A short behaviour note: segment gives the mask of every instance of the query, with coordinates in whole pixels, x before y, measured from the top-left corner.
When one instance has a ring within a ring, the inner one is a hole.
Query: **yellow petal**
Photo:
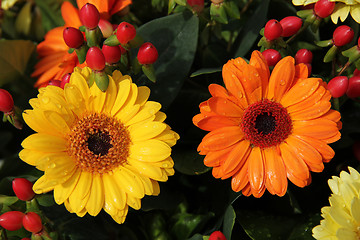
[[[37,194],[42,194],[50,191],[54,189],[54,187],[59,183],[56,181],[52,180],[48,180],[45,175],[43,175],[34,183],[33,188],[34,192]]]
[[[83,171],[80,175],[79,179],[75,187],[73,192],[70,194],[69,198],[69,202],[74,212],[79,212],[86,206],[88,197],[89,197],[89,191],[92,184],[92,174],[88,172]]]
[[[148,87],[144,86],[140,86],[139,88],[138,86],[138,96],[136,100],[135,104],[144,105],[148,99],[150,95],[150,89]]]
[[[73,72],[71,75],[70,79],[70,83],[76,87],[79,91],[82,94],[78,96],[79,99],[79,97],[85,100],[88,100],[90,95],[90,90],[86,80],[82,74],[78,72]],[[84,70],[85,72],[85,69]]]
[[[106,99],[104,104],[104,108],[103,111],[110,114],[114,105],[118,91],[117,87],[112,77],[110,75],[109,78],[109,85],[106,91]]]
[[[86,207],[87,210],[90,215],[95,216],[100,212],[104,205],[105,198],[104,195],[105,195],[102,177],[98,175],[93,175],[93,179],[92,184],[90,190],[90,194]]]
[[[150,122],[143,124],[136,128],[131,128],[131,126],[130,125],[129,132],[130,132],[132,141],[134,142],[147,140],[155,137],[162,133],[166,128],[167,127],[166,124],[158,122]]]
[[[44,111],[44,116],[55,129],[62,134],[66,134],[70,132],[70,128],[69,124],[72,124],[67,122],[66,122],[62,115],[59,114],[59,113],[52,111]]]
[[[63,138],[46,134],[40,133],[36,133],[27,137],[21,144],[23,148],[31,149],[32,150],[40,150],[44,152],[57,152],[66,151],[67,149],[66,144],[66,140]]]
[[[125,207],[127,197],[123,189],[122,190],[113,175],[105,174],[101,177],[103,177],[103,181],[105,193],[105,205],[108,204],[109,211],[115,211],[115,210],[111,208],[122,209]]]
[[[80,116],[82,112],[84,112],[86,109],[86,104],[84,99],[78,96],[81,96],[81,93],[79,89],[73,85],[67,84],[64,88],[66,101],[67,101],[69,106],[68,107],[78,116]]]
[[[355,4],[357,5],[352,5],[350,8],[350,12],[353,19],[358,23],[360,23],[360,4]]]
[[[61,184],[56,186],[54,189],[54,197],[55,201],[57,204],[61,204],[65,202],[73,191],[77,184],[80,176],[81,171],[77,170],[79,171],[75,171],[71,178],[70,178],[65,182]]]
[[[140,161],[149,162],[153,162],[160,161],[170,156],[171,152],[171,148],[165,143],[161,141],[153,139],[141,142],[137,142],[130,146],[130,157],[136,159]]]
[[[130,158],[127,159],[128,163],[138,170],[140,174],[142,174],[148,177],[158,181],[165,181],[165,176],[163,176],[163,174],[161,170],[161,168],[154,166],[148,163],[143,162]]]
[[[141,207],[141,200],[138,198],[134,197],[130,195],[128,195],[127,202],[127,204],[131,207],[136,210],[139,210]]]
[[[126,122],[126,126],[127,126],[140,123],[146,120],[153,120],[153,116],[161,109],[161,104],[156,102],[155,102],[150,101],[146,102],[144,106],[140,108],[140,110],[136,115]]]
[[[114,114],[120,110],[127,99],[130,93],[131,89],[131,82],[129,79],[125,79],[119,83],[118,89],[120,90],[117,95],[112,109],[111,111],[111,115],[116,115]]]
[[[119,168],[113,172],[113,177],[115,181],[119,184],[119,187],[125,191],[126,191],[129,197],[130,195],[136,198],[143,198],[145,194],[144,189],[144,187],[140,178],[130,170],[124,167]]]
[[[337,3],[335,6],[333,13],[331,14],[331,18],[334,24],[337,24],[339,17],[342,22],[347,18],[347,17],[350,11],[350,6],[347,5],[342,3]]]

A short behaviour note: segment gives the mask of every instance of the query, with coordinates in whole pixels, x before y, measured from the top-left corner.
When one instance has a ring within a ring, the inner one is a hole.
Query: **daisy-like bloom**
[[[134,84],[129,76],[122,76],[120,72],[116,70],[109,78],[110,82],[106,92],[101,92],[95,83],[90,89],[87,83],[92,70],[88,68],[75,68],[71,76],[70,83],[66,84],[64,90],[55,86],[49,86],[39,89],[38,97],[28,101],[34,109],[25,111],[23,115],[25,122],[36,132],[25,139],[22,143],[24,149],[18,154],[22,160],[44,172],[44,175],[37,180],[33,187],[34,191],[39,194],[54,190],[54,198],[57,204],[64,204],[68,211],[83,216],[87,213],[95,217],[103,208],[118,223],[124,222],[129,206],[135,209],[141,208],[141,199],[146,195],[159,195],[158,181],[167,181],[168,177],[174,174],[173,163],[171,156],[171,148],[176,142],[179,137],[164,121],[167,115],[159,111],[161,106],[158,102],[147,101],[150,91],[148,87],[138,87]]]
[[[311,181],[310,171],[321,172],[324,167],[323,162],[328,162],[333,158],[334,152],[328,144],[334,142],[340,138],[340,113],[330,109],[331,105],[330,100],[331,96],[323,81],[318,78],[308,78],[308,70],[304,64],[296,65],[293,57],[286,57],[279,61],[270,75],[269,69],[265,59],[259,51],[253,51],[249,64],[241,58],[234,59],[225,64],[222,71],[225,88],[216,84],[212,84],[208,87],[212,97],[208,100],[200,104],[200,113],[193,118],[194,124],[203,130],[210,131],[203,139],[197,148],[201,155],[205,155],[204,164],[213,168],[212,172],[214,177],[224,179],[232,177],[231,185],[234,191],[240,191],[247,196],[261,197],[267,188],[271,194],[283,196],[287,189],[287,178],[297,186],[302,187],[308,185]]]
[[[63,39],[63,30],[69,26],[77,28],[82,25],[79,16],[79,10],[73,6],[69,1],[64,1],[61,7],[61,11],[65,24],[65,26],[54,28],[47,33],[43,42],[39,43],[37,47],[37,52],[40,59],[38,63],[35,66],[35,70],[31,76],[39,78],[35,84],[36,87],[46,86],[51,79],[60,80],[66,73],[71,73],[76,66],[80,66],[76,53],[68,53],[69,48],[65,43]],[[129,0],[77,0],[77,4],[79,9],[88,2],[96,6],[99,11],[102,18],[107,20],[114,14],[120,11],[133,2]],[[86,65],[83,63],[82,67]]]
[[[345,21],[349,14],[350,13],[353,19],[358,23],[360,23],[360,0],[329,0],[332,2],[336,2],[335,8],[331,16],[333,23],[337,24],[339,17],[342,22],[344,22]],[[319,0],[292,0],[292,3],[297,6],[305,6],[314,3],[315,3]]]
[[[323,207],[321,210],[323,219],[320,223],[321,224],[313,228],[313,237],[319,240],[323,240],[354,239],[352,240],[360,239],[360,174],[353,168],[349,167],[350,174],[344,171],[340,172],[340,177],[333,176],[333,178],[328,181],[332,193],[329,199],[330,206]]]

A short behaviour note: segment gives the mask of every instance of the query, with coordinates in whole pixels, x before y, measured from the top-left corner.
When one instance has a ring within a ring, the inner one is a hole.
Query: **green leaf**
[[[199,175],[204,173],[210,170],[212,168],[206,167],[203,163],[203,156],[199,155],[197,151],[192,147],[191,146],[193,145],[187,146],[183,146],[186,144],[182,144],[175,147],[174,147],[172,155],[175,164],[174,167],[176,170],[184,174],[191,175]]]
[[[31,56],[36,46],[30,41],[22,40],[0,40],[0,73],[1,71],[0,80],[0,86],[1,86],[16,79],[24,76],[24,72]]]
[[[232,232],[235,222],[236,218],[236,214],[232,205],[229,205],[225,212],[223,224],[223,232],[226,238],[227,239],[231,239]]]
[[[293,228],[293,229],[288,240],[311,240],[315,239],[312,236],[312,228],[316,227],[315,226],[320,224],[321,217],[320,214],[316,214],[311,216],[310,217],[306,222],[300,224]]]
[[[36,5],[40,8],[42,18],[43,26],[46,32],[54,28],[55,27],[64,25],[64,22],[62,18],[60,8],[62,1],[54,0],[49,0],[45,1],[41,0],[35,0]]]
[[[39,205],[46,207],[52,206],[56,204],[55,203],[54,198],[52,194],[42,194],[40,195],[36,195],[36,199]]]
[[[0,195],[0,204],[8,205],[9,206],[13,204],[19,200],[17,197],[13,196]]]
[[[251,48],[254,44],[259,35],[259,32],[263,26],[264,26],[267,19],[267,13],[269,5],[270,0],[265,0],[261,2],[261,3],[257,8],[253,15],[252,16],[246,24],[245,28],[240,32],[244,34],[239,34],[242,38],[238,48],[235,53],[235,57],[243,57]]]
[[[157,78],[156,83],[149,83],[145,76],[141,77],[138,82],[141,85],[148,85],[152,91],[150,98],[161,103],[163,108],[167,108],[175,98],[180,90],[193,62],[197,45],[198,37],[199,18],[188,11],[156,19],[145,24],[140,27],[137,32],[145,41],[153,43],[157,49],[159,54],[159,57],[154,66]]]
[[[206,68],[200,69],[194,72],[190,75],[190,77],[194,77],[205,74],[209,74],[217,72],[221,72],[222,70],[222,68],[220,67],[216,68]]]

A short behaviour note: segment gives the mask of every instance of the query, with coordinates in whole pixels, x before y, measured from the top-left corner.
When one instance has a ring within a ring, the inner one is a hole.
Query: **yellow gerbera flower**
[[[53,86],[39,89],[38,97],[29,101],[33,110],[26,110],[23,115],[25,121],[36,133],[29,136],[22,143],[23,149],[19,155],[22,160],[44,172],[44,175],[37,180],[33,187],[34,191],[39,194],[54,190],[54,198],[57,204],[64,204],[68,211],[83,216],[87,213],[95,217],[103,208],[117,223],[123,223],[126,217],[129,206],[135,209],[141,209],[141,200],[145,195],[159,195],[158,181],[167,181],[168,177],[174,174],[173,161],[170,156],[172,147],[179,138],[178,134],[171,130],[169,126],[163,122],[167,116],[159,111],[161,106],[158,102],[147,101],[150,93],[149,87],[136,87],[129,76],[123,76],[119,71],[115,71],[109,78],[110,82],[106,92],[101,92],[95,84],[89,88],[87,83],[92,70],[88,68],[75,68],[70,81],[63,89]]]
[[[319,223],[321,224],[313,228],[313,237],[316,239],[335,239],[360,239],[360,174],[353,168],[349,167],[350,174],[344,171],[340,172],[340,177],[333,176],[333,178],[328,181],[330,188],[333,192],[329,199],[330,206],[323,207],[321,211],[324,219]]]
[[[360,23],[360,0],[329,0],[332,2],[337,2],[335,6],[335,8],[331,16],[333,23],[337,24],[339,17],[342,22],[344,22],[345,21],[349,14],[350,13],[352,17],[356,22]],[[302,6],[308,5],[314,3],[315,3],[319,0],[292,0],[293,4],[297,6]]]

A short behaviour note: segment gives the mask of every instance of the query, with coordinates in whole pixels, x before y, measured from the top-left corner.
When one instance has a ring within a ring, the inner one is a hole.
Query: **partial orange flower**
[[[79,16],[79,10],[66,0],[61,7],[62,16],[65,22],[65,26],[55,28],[51,30],[45,35],[45,39],[37,47],[38,57],[40,58],[39,62],[35,65],[35,70],[31,76],[39,78],[35,84],[35,87],[40,87],[46,85],[51,79],[61,80],[62,76],[73,71],[74,67],[80,66],[75,52],[71,53],[68,53],[69,48],[65,43],[63,39],[63,30],[69,26],[78,28],[82,25]],[[88,2],[96,6],[99,11],[102,18],[107,20],[114,14],[120,11],[133,2],[130,0],[77,0],[77,4],[79,9]],[[86,66],[83,63],[81,67]]]
[[[328,162],[334,157],[334,151],[328,144],[339,140],[341,124],[339,111],[331,110],[331,96],[324,82],[319,78],[309,78],[307,68],[304,64],[296,65],[293,57],[285,57],[275,66],[271,74],[265,59],[259,51],[253,51],[249,64],[241,58],[234,59],[225,64],[222,71],[225,88],[216,84],[212,84],[208,87],[212,97],[199,105],[201,113],[193,117],[193,123],[200,128],[209,132],[198,146],[198,150],[201,155],[205,155],[204,164],[213,168],[212,172],[214,177],[224,179],[232,177],[231,185],[235,192],[241,191],[246,196],[252,195],[256,197],[261,197],[267,189],[271,194],[282,196],[286,193],[288,183],[287,179],[299,187],[307,186],[311,181],[310,171],[315,172],[321,172],[324,168],[323,162]]]

